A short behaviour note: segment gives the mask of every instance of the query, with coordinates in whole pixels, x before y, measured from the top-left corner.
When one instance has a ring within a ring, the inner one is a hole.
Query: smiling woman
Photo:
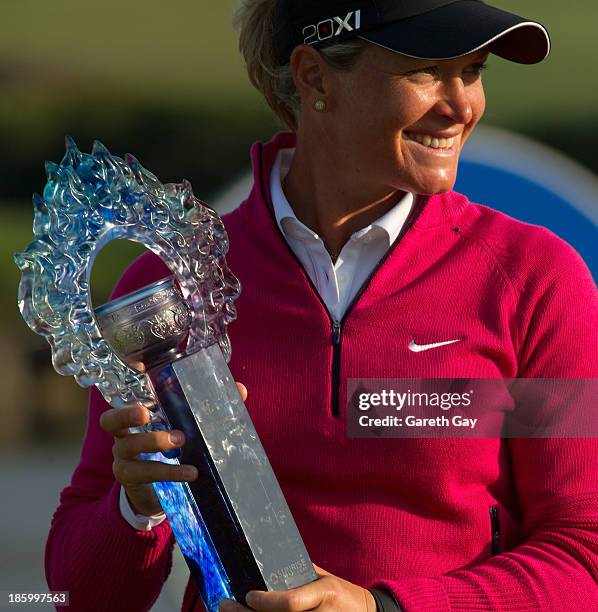
[[[384,0],[340,1],[243,0],[235,20],[250,79],[289,131],[252,147],[253,187],[249,197],[223,219],[230,239],[228,264],[243,286],[237,322],[230,326],[233,374],[242,384],[247,406],[320,578],[300,588],[270,593],[251,591],[243,602],[222,601],[221,610],[362,612],[480,610],[581,610],[598,599],[597,446],[593,440],[459,438],[458,429],[475,429],[476,418],[455,423],[455,438],[422,439],[348,438],[352,400],[346,389],[350,379],[543,378],[590,378],[598,376],[598,297],[589,271],[573,248],[542,227],[522,223],[453,191],[461,150],[486,109],[481,72],[490,53],[521,64],[537,64],[547,56],[551,43],[542,25],[474,0]],[[183,436],[127,433],[148,418],[144,410],[113,411],[92,391],[89,426],[79,466],[55,516],[47,550],[47,575],[51,588],[70,590],[71,609],[145,610],[151,606],[169,569],[171,535],[150,485],[164,476],[156,466],[139,461],[136,453],[170,450],[184,444]],[[118,297],[167,275],[169,270],[150,253],[130,266],[113,294]],[[189,582],[183,609],[202,610],[194,585]],[[194,480],[180,465],[172,479]],[[574,409],[546,402],[548,410]]]
[[[310,175],[315,176],[315,166],[321,175],[339,174],[358,184],[360,192],[365,188],[364,177],[370,182],[371,198],[389,197],[389,205],[395,204],[397,191],[426,194],[449,191],[455,183],[460,150],[482,116],[486,105],[480,70],[489,52],[485,49],[459,58],[433,61],[406,57],[371,44],[362,54],[349,74],[338,75],[325,66],[320,68],[328,89],[327,98],[331,116],[317,118],[318,123],[325,122],[327,134],[334,133],[332,146],[346,157],[347,166],[360,170],[360,175],[351,175],[336,164],[327,163],[329,167],[322,167],[323,159],[313,159]],[[308,48],[296,52],[295,59],[300,86],[306,94],[312,82],[309,75],[318,54],[314,49]],[[333,159],[325,145],[313,148],[324,159]],[[356,186],[347,184],[347,192],[358,194]],[[384,209],[375,209],[370,212],[375,215]]]

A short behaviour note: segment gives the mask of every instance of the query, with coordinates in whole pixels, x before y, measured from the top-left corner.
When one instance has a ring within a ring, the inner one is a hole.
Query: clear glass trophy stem
[[[208,609],[219,598],[233,597],[242,603],[248,590],[280,590],[302,585],[316,578],[304,546],[268,460],[219,347],[216,344],[169,363],[164,363],[149,369],[148,373],[170,426],[185,433],[186,441],[178,459],[180,463],[194,465],[198,470],[199,478],[176,489],[177,499],[173,498],[175,483],[156,484],[156,490],[168,518],[180,513],[174,520],[173,530]],[[199,543],[193,529],[188,528],[185,514],[190,510],[203,535]],[[186,495],[186,510],[181,514],[181,491]]]

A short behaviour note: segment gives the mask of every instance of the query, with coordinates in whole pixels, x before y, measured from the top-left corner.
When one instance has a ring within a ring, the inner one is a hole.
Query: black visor
[[[480,0],[365,0],[359,1],[317,0],[278,0],[273,27],[274,46],[280,64],[288,62],[293,49],[302,43],[322,48],[358,37],[407,56],[424,59],[448,59],[465,55],[487,46],[489,51],[508,60],[524,64],[533,64],[542,61],[550,52],[550,40],[546,29],[539,23],[488,5]]]

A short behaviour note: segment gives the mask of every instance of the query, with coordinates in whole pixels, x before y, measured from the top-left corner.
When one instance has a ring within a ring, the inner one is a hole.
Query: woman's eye
[[[434,76],[438,75],[437,74],[437,69],[435,66],[425,67],[424,67],[413,70],[405,73],[405,75],[409,76],[421,74],[428,74]]]
[[[439,77],[439,71],[437,66],[430,66],[426,67],[423,67],[406,72],[403,76],[426,76]],[[487,64],[481,62],[472,65],[464,69],[464,74],[478,77],[487,68]]]
[[[471,66],[467,69],[467,73],[470,74],[477,76],[481,75],[483,71],[487,68],[487,64],[485,63],[479,63]]]

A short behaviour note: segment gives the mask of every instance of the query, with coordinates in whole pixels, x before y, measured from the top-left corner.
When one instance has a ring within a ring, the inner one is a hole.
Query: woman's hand
[[[113,448],[113,472],[116,479],[124,488],[128,499],[134,512],[148,516],[160,514],[162,509],[150,483],[160,481],[191,482],[197,478],[197,468],[189,465],[172,465],[155,461],[143,460],[139,458],[139,453],[152,453],[176,449],[184,446],[185,438],[184,433],[178,430],[137,433],[129,433],[129,428],[142,426],[148,423],[150,416],[149,411],[141,405],[127,408],[106,410],[100,417],[100,424],[103,430],[115,437]],[[243,401],[247,396],[247,389],[241,384],[237,382]]]
[[[333,575],[314,565],[319,578],[315,581],[304,586],[286,591],[269,592],[259,591],[250,591],[246,597],[249,608],[231,600],[225,600],[220,603],[219,612],[238,612],[250,610],[261,612],[298,612],[310,610],[322,612],[376,612],[376,604],[372,595],[369,591]]]

